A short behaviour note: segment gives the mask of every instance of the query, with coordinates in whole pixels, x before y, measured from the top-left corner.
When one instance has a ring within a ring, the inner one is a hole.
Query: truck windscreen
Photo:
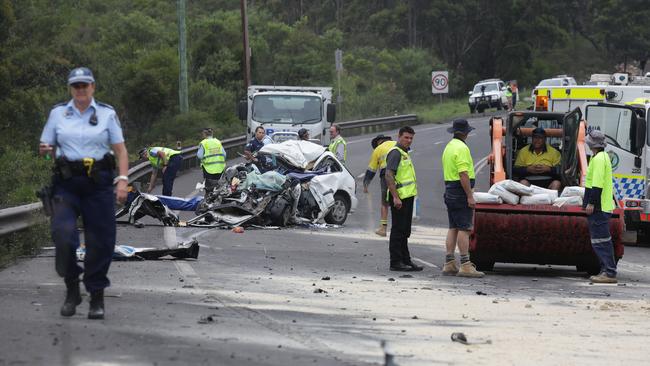
[[[316,96],[284,95],[259,95],[254,97],[252,108],[252,117],[254,121],[265,123],[297,124],[298,123],[316,123],[321,121],[322,117],[322,107],[321,98]]]

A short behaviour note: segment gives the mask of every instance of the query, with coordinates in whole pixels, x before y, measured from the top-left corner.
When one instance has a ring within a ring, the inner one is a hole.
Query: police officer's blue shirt
[[[111,145],[125,142],[119,120],[114,109],[106,104],[95,102],[94,97],[88,108],[82,113],[77,109],[72,99],[68,103],[55,106],[51,111],[39,141],[56,147],[56,157],[64,156],[71,161],[78,161],[84,158],[92,158],[99,160],[103,158],[105,154],[111,151]],[[97,125],[90,124],[91,118],[96,119]]]
[[[261,141],[260,141],[255,137],[252,138],[246,145],[244,150],[251,152],[249,153],[254,153],[260,150],[263,146],[273,142],[272,139],[268,138],[268,136],[264,136],[266,137]]]

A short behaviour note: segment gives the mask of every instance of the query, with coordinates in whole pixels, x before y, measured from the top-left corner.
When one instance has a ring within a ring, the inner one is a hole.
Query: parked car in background
[[[506,88],[504,81],[497,79],[480,80],[469,93],[468,106],[471,113],[477,112],[481,113],[486,109],[491,108],[495,108],[498,110],[502,110],[507,105]]]

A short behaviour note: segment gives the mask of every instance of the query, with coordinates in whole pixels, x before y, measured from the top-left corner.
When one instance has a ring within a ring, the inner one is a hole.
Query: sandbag
[[[519,196],[516,194],[511,192],[502,185],[497,183],[490,188],[488,192],[490,194],[499,196],[505,203],[516,205],[519,201]]]
[[[553,200],[552,200],[550,195],[546,193],[540,193],[538,194],[534,194],[530,196],[522,196],[520,200],[520,204],[525,205],[549,205],[553,203]]]
[[[568,186],[563,189],[563,190],[560,196],[561,197],[573,197],[578,196],[576,197],[584,198],[585,187],[575,186]]]
[[[553,205],[558,207],[567,206],[582,206],[583,202],[583,201],[582,197],[576,196],[571,196],[569,197],[560,197],[554,200]]]
[[[520,196],[533,195],[533,189],[513,180],[505,180],[494,184],[502,186],[510,192]]]
[[[529,187],[533,189],[533,195],[538,194],[548,194],[550,198],[552,203],[557,197],[558,199],[558,194],[559,194],[557,190],[549,189],[544,188],[533,185]]]
[[[484,192],[474,192],[473,195],[474,200],[478,203],[493,204],[501,204],[504,202],[503,201],[499,196],[492,194]]]

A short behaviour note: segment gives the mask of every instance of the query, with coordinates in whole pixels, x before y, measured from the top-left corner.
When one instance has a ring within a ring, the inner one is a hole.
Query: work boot
[[[376,234],[379,236],[386,237],[387,235],[387,226],[385,225],[381,225],[380,228],[375,231],[375,235]]]
[[[99,290],[91,293],[90,301],[90,305],[88,315],[88,319],[104,319],[104,290]]]
[[[593,276],[590,277],[590,281],[593,283],[601,283],[610,284],[617,283],[617,281],[616,277],[611,277],[604,273],[600,273],[600,274]]]
[[[484,272],[477,271],[475,266],[472,262],[468,261],[466,262],[461,264],[460,268],[456,276],[463,277],[480,278],[485,276]]]
[[[72,281],[66,281],[66,288],[67,288],[65,301],[61,308],[60,313],[63,316],[68,317],[73,316],[76,312],[76,308],[82,301],[80,293],[79,280],[77,279]]]
[[[459,271],[455,260],[451,260],[451,261],[446,262],[443,267],[442,274],[447,276],[452,275],[456,275]]]

